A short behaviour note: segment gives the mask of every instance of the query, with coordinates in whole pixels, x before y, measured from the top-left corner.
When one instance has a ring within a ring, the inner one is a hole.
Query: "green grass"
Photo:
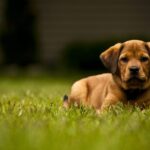
[[[107,112],[105,112],[98,117],[93,110],[81,107],[80,109],[73,108],[66,110],[62,108],[62,96],[66,93],[68,93],[73,79],[66,80],[57,78],[53,79],[47,77],[43,78],[31,78],[27,77],[17,78],[1,77],[0,80],[0,150],[54,150],[85,150],[112,150],[110,149],[119,150],[134,150],[132,149],[141,150],[148,150],[150,146],[150,109],[142,111],[137,108],[134,108],[130,106],[124,107],[120,104]]]

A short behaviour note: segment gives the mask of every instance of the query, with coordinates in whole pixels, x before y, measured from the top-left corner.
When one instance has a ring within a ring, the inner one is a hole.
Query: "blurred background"
[[[131,39],[139,39],[147,41],[150,41],[150,1],[148,0],[98,0],[0,0],[0,70],[9,74],[15,74],[21,71],[29,72],[32,74],[37,74],[43,72],[63,72],[72,70],[81,71],[100,71],[104,69],[99,59],[99,54],[110,46],[118,42],[122,42]]]

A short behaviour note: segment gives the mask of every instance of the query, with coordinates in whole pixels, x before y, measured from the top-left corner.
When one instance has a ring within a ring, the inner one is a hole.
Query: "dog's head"
[[[117,82],[122,88],[127,89],[144,89],[148,88],[149,85],[150,87],[150,42],[146,42],[138,40],[131,40],[123,43],[119,43],[111,47],[107,50],[103,52],[100,56],[101,59],[106,68],[108,68],[114,76]]]

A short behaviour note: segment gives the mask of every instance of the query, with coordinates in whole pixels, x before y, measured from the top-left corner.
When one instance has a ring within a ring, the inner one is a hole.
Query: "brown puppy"
[[[109,69],[111,73],[104,74],[93,76],[88,77],[80,80],[74,83],[71,90],[69,97],[65,96],[64,99],[64,107],[68,107],[72,104],[75,103],[79,105],[89,106],[94,108],[99,111],[104,109],[113,104],[115,104],[120,101],[124,103],[130,103],[141,107],[150,105],[150,42],[146,42],[138,40],[131,40],[126,42],[117,44],[111,47],[100,55],[100,57],[104,65]]]

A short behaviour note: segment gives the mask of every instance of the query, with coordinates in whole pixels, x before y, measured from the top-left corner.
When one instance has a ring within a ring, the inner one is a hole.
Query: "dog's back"
[[[92,76],[85,78],[82,79],[74,83],[71,89],[71,91],[69,97],[66,99],[64,99],[65,107],[67,106],[68,107],[66,104],[70,105],[73,103],[77,104],[78,106],[81,104],[86,106],[90,106],[95,108],[97,109],[101,107],[103,101],[106,97],[106,96],[111,88],[109,87],[114,86],[114,91],[117,87],[116,84],[113,79],[112,74],[106,73],[104,74],[103,74]],[[98,94],[99,93],[101,94]]]

